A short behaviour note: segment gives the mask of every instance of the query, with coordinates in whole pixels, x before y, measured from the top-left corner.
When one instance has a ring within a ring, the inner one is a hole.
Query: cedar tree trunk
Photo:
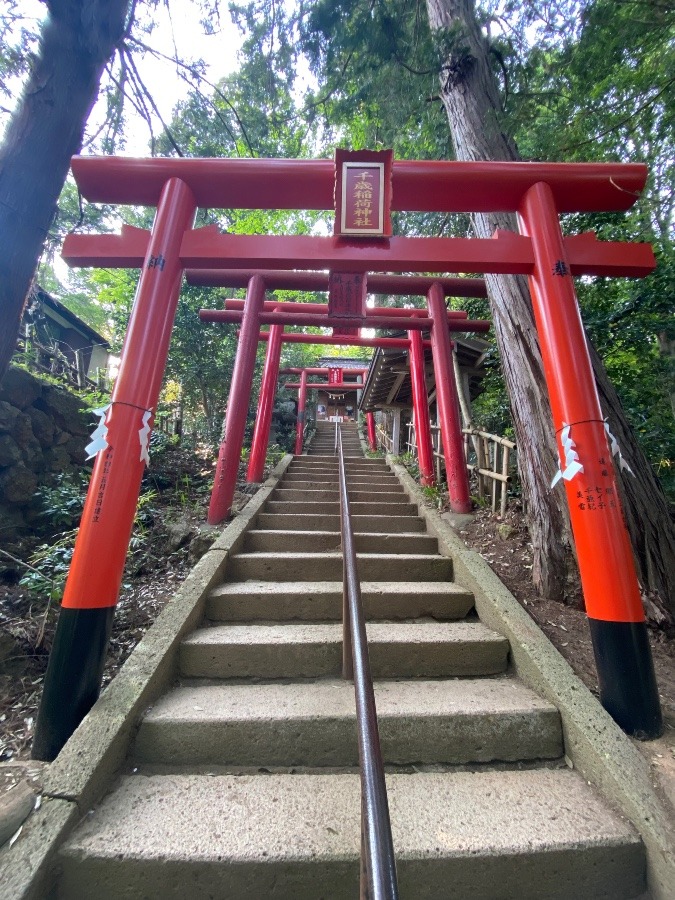
[[[565,580],[565,542],[571,534],[564,490],[550,491],[550,481],[558,466],[558,454],[531,303],[525,280],[521,277],[488,275],[486,279],[497,339],[515,427],[519,467],[534,553],[533,581],[540,593],[553,599],[562,599]],[[477,21],[474,0],[426,0],[430,27],[441,52],[441,98],[448,116],[456,157],[461,160],[519,160],[515,145],[499,126],[500,101],[497,85],[490,65],[488,44]],[[591,350],[598,389],[604,414],[610,416],[610,426],[637,478],[620,474],[627,523],[632,539],[638,575],[648,600],[647,611],[651,621],[669,619],[675,611],[673,588],[668,582],[668,573],[675,570],[675,534],[664,494],[627,421],[599,357]],[[497,228],[516,230],[513,216],[503,214],[475,214],[471,217],[476,236],[490,239]]]
[[[0,261],[0,380],[4,374],[14,350],[22,313],[47,233],[56,211],[57,201],[67,175],[71,157],[80,150],[86,121],[96,99],[103,68],[125,33],[131,0],[47,0],[49,15],[42,32],[39,51],[0,148]]]

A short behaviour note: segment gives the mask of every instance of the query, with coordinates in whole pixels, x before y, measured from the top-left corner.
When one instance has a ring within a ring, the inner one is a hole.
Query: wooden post
[[[214,525],[219,524],[229,515],[235,489],[245,430],[256,358],[259,330],[259,317],[265,295],[265,282],[260,276],[253,276],[249,283],[242,325],[229,394],[223,440],[221,444],[208,514],[208,523]]]
[[[396,456],[400,456],[400,442],[401,420],[401,413],[400,409],[395,409],[393,412],[392,427],[392,455]]]
[[[107,647],[146,461],[152,421],[157,406],[181,284],[182,268],[179,253],[183,234],[193,223],[197,201],[189,187],[178,178],[170,178],[163,187],[127,331],[120,370],[110,404],[99,423],[101,447],[91,449],[96,458],[73,555],[44,684],[32,751],[34,759],[53,760],[98,697]]]
[[[521,228],[531,239],[535,263],[529,282],[560,455],[560,478],[565,488],[599,678],[601,702],[623,729],[640,738],[656,737],[662,732],[662,717],[642,603],[616,481],[612,450],[607,436],[555,201],[550,186],[540,181],[526,192],[520,211]]]

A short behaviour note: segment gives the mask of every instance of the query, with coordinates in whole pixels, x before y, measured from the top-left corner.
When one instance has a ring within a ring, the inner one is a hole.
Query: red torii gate
[[[312,376],[323,376],[329,378],[331,374],[331,367],[287,367],[280,370],[279,374],[295,374],[301,377],[300,383],[287,382],[282,385],[282,389],[298,389],[300,392],[298,400],[298,417],[296,432],[295,455],[302,454],[306,406],[306,391],[314,389],[325,389],[351,391],[357,392],[363,389],[363,379],[369,368],[349,367],[345,373],[361,378],[359,382],[329,382],[313,384],[307,383],[307,377]]]
[[[661,731],[661,715],[639,589],[615,482],[615,473],[571,276],[576,274],[645,276],[656,265],[649,245],[597,241],[593,235],[563,236],[558,222],[561,212],[628,210],[643,189],[647,172],[643,165],[482,162],[397,161],[391,165],[392,210],[456,212],[513,211],[519,214],[521,235],[502,232],[489,239],[380,237],[244,236],[219,233],[217,227],[192,228],[197,207],[224,208],[334,209],[335,164],[330,160],[205,159],[136,159],[75,157],[71,166],[81,194],[90,201],[158,207],[152,231],[124,227],[121,236],[70,234],[64,245],[64,257],[73,264],[142,268],[119,374],[105,421],[62,605],[36,727],[33,755],[52,759],[96,699],[129,539],[183,271],[188,268],[288,269],[325,267],[334,272],[455,272],[523,274],[528,275],[556,431],[561,440],[561,476],[566,488],[590,627],[599,669],[601,700],[625,729],[651,737]],[[242,377],[255,360],[265,283],[256,275],[250,281],[232,387],[245,388]],[[441,288],[428,292],[429,315],[440,324],[445,315]],[[445,328],[431,328],[445,337],[434,350],[447,354],[449,337]]]
[[[408,331],[409,336],[403,346],[412,348],[411,359],[422,385],[416,393],[416,413],[420,420],[428,421],[423,369],[423,343],[420,330],[430,328],[437,387],[439,408],[450,499],[454,510],[458,512],[469,512],[471,504],[462,447],[457,398],[451,359],[450,331],[489,331],[489,322],[450,315],[445,307],[443,287],[429,279],[429,307],[433,293],[436,306],[430,319],[420,310],[400,310],[403,314],[392,318],[393,327]],[[217,469],[208,516],[210,524],[218,524],[228,516],[234,494],[255,361],[253,326],[248,319],[249,329],[245,332],[250,296],[242,310],[200,310],[200,318],[204,321],[242,323],[240,338],[245,365],[240,376],[237,366],[240,357],[238,353],[230,391],[224,438],[220,446]],[[271,415],[272,392],[279,364],[281,333],[273,331],[286,325],[317,324],[325,326],[360,326],[366,324],[389,322],[388,317],[367,315],[356,318],[338,318],[321,313],[307,314],[294,311],[303,304],[278,302],[275,312],[259,311],[258,321],[273,325],[268,337],[270,346],[263,376],[264,402],[261,406],[266,418]],[[428,462],[424,477],[427,484],[433,475],[430,429],[428,435]],[[264,278],[255,274],[251,280],[264,293]],[[348,336],[346,343],[360,344],[363,339],[358,335]],[[307,388],[301,385],[299,403],[304,408]],[[313,343],[314,335],[303,335],[304,343]],[[369,420],[370,441],[372,445],[374,424]],[[261,449],[258,444],[256,463],[259,469]],[[301,438],[297,437],[296,452],[301,453]],[[438,349],[444,338],[438,332],[445,332],[445,344]],[[327,336],[332,341],[344,335]],[[304,423],[298,421],[299,435]],[[375,337],[376,345],[385,339]],[[288,305],[292,311],[284,311]]]
[[[303,447],[304,427],[306,419],[306,412],[307,392],[311,390],[325,390],[345,393],[350,392],[357,392],[363,389],[363,382],[323,382],[311,383],[307,380],[310,374],[309,370],[300,370],[300,382],[287,382],[280,386],[283,390],[299,390],[296,435],[296,439],[294,451],[295,455],[301,455]]]
[[[264,300],[259,321],[271,326],[247,477],[249,483],[262,480],[281,351],[280,327],[283,323],[296,325],[335,326],[335,334],[344,334],[346,329],[365,326],[402,329],[405,320],[416,319],[413,328],[430,328],[431,322],[422,309],[380,307],[364,307],[366,294],[383,293],[400,296],[426,295],[434,283],[440,283],[444,296],[467,297],[486,297],[485,280],[470,278],[439,278],[362,273],[355,288],[364,302],[359,318],[350,318],[342,311],[331,310],[330,304]],[[296,290],[330,292],[332,276],[326,272],[217,270],[188,270],[186,276],[191,285],[246,288],[255,273],[263,279],[268,290]],[[243,433],[248,404],[231,389],[227,417],[234,415],[236,422],[229,433],[227,423],[219,452],[218,467],[209,512],[209,523],[218,524],[228,515],[235,489],[238,454],[231,432]],[[409,329],[406,349],[414,343],[414,396],[416,404],[424,403],[424,409],[416,407],[416,419],[423,421],[419,454],[422,484],[433,484],[433,454],[426,402],[423,366],[423,346]],[[246,302],[239,299],[224,299],[225,310],[200,310],[200,320],[225,323],[241,323]],[[457,511],[467,512],[470,508],[468,484],[463,467],[451,482],[451,503]],[[447,310],[446,315],[454,330],[487,331],[490,323],[469,321],[465,311]],[[301,381],[295,451],[301,454],[306,390]],[[375,450],[375,427],[372,415],[367,417],[370,445]],[[448,437],[448,446],[459,448],[462,440]],[[448,367],[445,377],[454,382],[454,372]],[[442,421],[442,428],[450,434],[450,422]]]
[[[274,310],[266,311],[264,301],[257,321],[272,326],[261,391],[265,393],[261,408],[261,424],[269,434],[273,387],[278,369],[280,353],[279,334],[274,327],[309,325],[340,328],[381,327],[408,330],[415,391],[416,412],[420,420],[427,423],[426,435],[428,446],[422,445],[421,462],[424,484],[429,484],[433,478],[433,459],[425,396],[421,331],[428,328],[432,333],[432,344],[444,340],[435,333],[439,331],[482,332],[489,330],[489,322],[465,319],[465,313],[455,314],[445,309],[443,286],[438,285],[439,305],[431,319],[421,310],[399,309],[396,316],[386,316],[387,308],[368,309],[365,315],[356,317],[330,316],[325,312],[307,313],[299,310],[305,304],[278,302]],[[434,355],[434,364],[436,368],[441,426],[448,465],[447,470],[450,500],[456,512],[470,512],[471,504],[465,466],[460,464],[463,454],[459,424],[456,394],[451,399],[448,385],[454,383],[449,338]],[[229,513],[235,490],[239,456],[243,439],[250,392],[240,386],[233,376],[224,437],[220,447],[215,482],[208,516],[210,524],[220,524]],[[243,309],[219,310],[200,310],[200,317],[203,321],[237,323],[245,321],[246,309],[244,301],[230,301],[225,304],[244,305]],[[251,337],[247,337],[247,374],[240,384],[250,384],[255,360]],[[252,475],[261,476],[261,445],[256,443],[255,469],[250,470]],[[299,419],[296,453],[301,453],[301,433],[305,423]],[[300,387],[299,405],[304,411],[306,387]],[[373,444],[374,423],[369,419],[370,440]],[[448,326],[433,327],[434,318]],[[435,284],[432,278],[427,281],[429,292]]]

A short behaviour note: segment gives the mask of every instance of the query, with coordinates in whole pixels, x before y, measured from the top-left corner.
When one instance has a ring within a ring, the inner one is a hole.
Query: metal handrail
[[[343,677],[354,679],[361,785],[361,844],[360,897],[364,900],[398,900],[398,891],[395,860],[372,678],[368,654],[367,639],[360,588],[356,566],[356,555],[350,515],[341,432],[336,423],[336,437],[338,460],[341,528],[343,557]]]

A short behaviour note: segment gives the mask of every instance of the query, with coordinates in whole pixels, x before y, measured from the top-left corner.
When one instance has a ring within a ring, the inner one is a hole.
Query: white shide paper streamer
[[[612,456],[618,456],[619,467],[620,471],[626,470],[635,477],[634,473],[622,455],[618,442],[610,430],[607,418],[604,421],[604,426],[606,434],[610,443],[610,451]]]
[[[112,404],[109,404],[104,407],[94,410],[94,414],[99,416],[99,421],[97,426],[91,437],[91,442],[85,446],[86,458],[88,460],[94,457],[101,451],[107,449],[109,445],[107,441],[108,429],[105,423],[107,413]]]
[[[571,430],[571,426],[564,422],[561,434],[561,442],[565,459],[565,469],[560,468],[554,477],[551,483],[551,488],[555,487],[559,480],[570,481],[576,474],[584,472],[584,468],[575,449],[576,445],[570,435]]]
[[[150,464],[149,449],[149,441],[151,430],[149,424],[149,420],[152,415],[152,410],[147,410],[143,412],[142,422],[142,426],[138,433],[140,444],[140,460],[145,462],[147,466]]]

